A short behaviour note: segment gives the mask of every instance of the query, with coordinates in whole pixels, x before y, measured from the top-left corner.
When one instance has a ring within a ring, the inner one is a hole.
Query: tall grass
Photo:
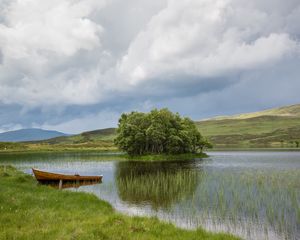
[[[246,231],[256,231],[262,233],[272,232],[278,236],[289,239],[297,239],[300,234],[300,220],[299,216],[300,206],[300,174],[299,170],[287,170],[282,172],[276,171],[264,171],[220,172],[222,171],[201,172],[202,176],[197,189],[188,204],[192,207],[181,212],[177,215],[183,214],[190,217],[192,223],[210,228],[214,225],[222,225],[235,232],[241,227]]]
[[[116,213],[109,204],[90,194],[56,190],[49,187],[37,185],[35,180],[31,176],[18,172],[13,167],[0,167],[0,239],[40,239],[44,240],[49,239],[58,239],[62,240],[67,239],[139,239],[192,239],[221,240],[238,239],[230,235],[209,233],[200,229],[196,231],[181,230],[170,224],[163,223],[154,218],[129,217]]]
[[[267,169],[263,170],[251,169],[196,169],[192,167],[174,166],[170,164],[118,162],[116,172],[116,184],[118,193],[121,200],[142,208],[145,204],[151,206],[152,210],[143,209],[150,215],[156,215],[164,219],[192,228],[200,226],[216,231],[223,230],[238,234],[250,239],[271,239],[275,238],[297,240],[300,234],[300,173],[299,169],[285,170]]]

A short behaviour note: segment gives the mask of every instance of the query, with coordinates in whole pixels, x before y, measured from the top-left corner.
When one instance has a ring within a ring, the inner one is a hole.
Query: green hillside
[[[234,119],[247,119],[256,117],[267,116],[273,116],[292,117],[300,117],[300,104],[295,104],[297,105],[284,106],[284,107],[269,109],[263,111],[257,112],[240,114],[231,116],[219,116],[211,119],[211,120],[215,120]]]
[[[297,147],[298,143],[300,140],[300,104],[290,106],[267,110],[260,112],[250,113],[232,116],[219,117],[203,121],[196,122],[199,129],[204,136],[208,137],[213,144],[217,147]]]
[[[79,144],[88,142],[92,143],[93,142],[111,142],[115,136],[115,128],[106,128],[108,129],[103,129],[85,132],[82,133],[77,135],[59,137],[46,140],[42,141],[38,141],[41,142],[51,144]]]
[[[272,109],[259,112],[242,114],[231,116],[224,116],[196,122],[199,129],[203,136],[207,137],[213,144],[215,148],[267,148],[271,147],[278,148],[295,148],[299,147],[300,137],[300,104]],[[115,128],[104,129],[86,132],[77,135],[57,137],[47,140],[31,142],[17,143],[0,143],[0,151],[43,151],[88,150],[105,151],[118,150],[112,141],[116,137]]]
[[[33,141],[33,145],[37,145],[39,147],[43,147],[56,149],[77,150],[116,150],[117,148],[113,145],[113,140],[115,136],[115,128],[106,128],[108,129],[103,129],[85,132],[76,135],[59,137],[46,140],[42,141],[34,142]],[[32,144],[29,145],[31,148]]]
[[[237,115],[214,118],[203,121],[197,121],[196,123],[201,133],[211,141],[216,148],[221,147],[260,147],[264,148],[273,147],[297,147],[297,142],[300,142],[300,104],[289,106],[265,110],[260,112],[248,113]],[[50,144],[71,145],[84,147],[85,145],[92,146],[108,146],[113,147],[113,140],[115,136],[115,128],[109,128],[100,130],[85,132],[81,134],[67,137],[60,137],[48,140],[43,142]]]
[[[104,129],[86,132],[77,135],[67,136],[58,137],[46,140],[18,143],[0,142],[0,151],[4,152],[15,151],[77,151],[114,151],[118,149],[113,145],[113,141],[115,134],[115,128],[108,128]]]

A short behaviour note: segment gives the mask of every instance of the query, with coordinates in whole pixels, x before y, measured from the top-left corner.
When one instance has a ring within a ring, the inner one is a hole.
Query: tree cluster
[[[164,153],[169,154],[192,153],[202,152],[205,147],[209,148],[213,146],[201,135],[194,122],[190,119],[186,117],[182,117],[177,113],[175,114],[167,109],[160,109],[162,110],[153,109],[150,113],[134,112],[127,114],[122,114],[119,121],[115,143],[120,149],[131,155],[158,154]]]

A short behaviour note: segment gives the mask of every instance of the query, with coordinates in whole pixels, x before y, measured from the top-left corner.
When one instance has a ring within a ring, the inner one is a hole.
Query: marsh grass
[[[274,169],[218,169],[202,168],[194,169],[193,164],[184,166],[169,163],[119,162],[116,168],[116,183],[118,194],[122,201],[143,208],[143,205],[151,206],[151,210],[146,214],[157,215],[161,218],[175,223],[193,228],[199,226],[216,231],[228,231],[250,239],[273,239],[272,236],[278,239],[286,239],[295,240],[300,238],[300,173],[298,169],[288,169],[284,170]]]
[[[237,227],[242,226],[246,230],[252,231],[255,225],[263,230],[265,228],[270,229],[280,236],[284,236],[288,239],[296,239],[300,234],[299,228],[300,224],[299,211],[300,213],[300,174],[299,170],[270,171],[256,170],[251,171],[211,171],[201,172],[202,177],[198,187],[193,196],[190,204],[192,207],[189,211],[195,213],[194,217],[200,216],[199,225],[206,226],[205,220],[210,219],[217,223],[220,221],[229,227]]]
[[[32,177],[19,172],[13,168],[0,166],[0,239],[61,239],[128,239],[196,239],[217,240],[238,239],[230,235],[209,233],[200,229],[196,231],[191,231],[179,229],[170,224],[164,223],[154,218],[129,217],[115,212],[110,205],[91,194],[57,190],[50,187],[38,185]]]

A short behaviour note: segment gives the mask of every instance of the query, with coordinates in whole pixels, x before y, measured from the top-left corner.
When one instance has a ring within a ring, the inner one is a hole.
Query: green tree
[[[211,144],[201,135],[193,121],[188,118],[182,118],[178,113],[174,114],[165,108],[160,110],[155,109],[148,113],[132,112],[128,114],[122,114],[119,120],[117,132],[117,136],[115,140],[116,145],[122,150],[131,155],[154,154],[166,153],[171,154],[202,152],[204,148],[211,147]]]

